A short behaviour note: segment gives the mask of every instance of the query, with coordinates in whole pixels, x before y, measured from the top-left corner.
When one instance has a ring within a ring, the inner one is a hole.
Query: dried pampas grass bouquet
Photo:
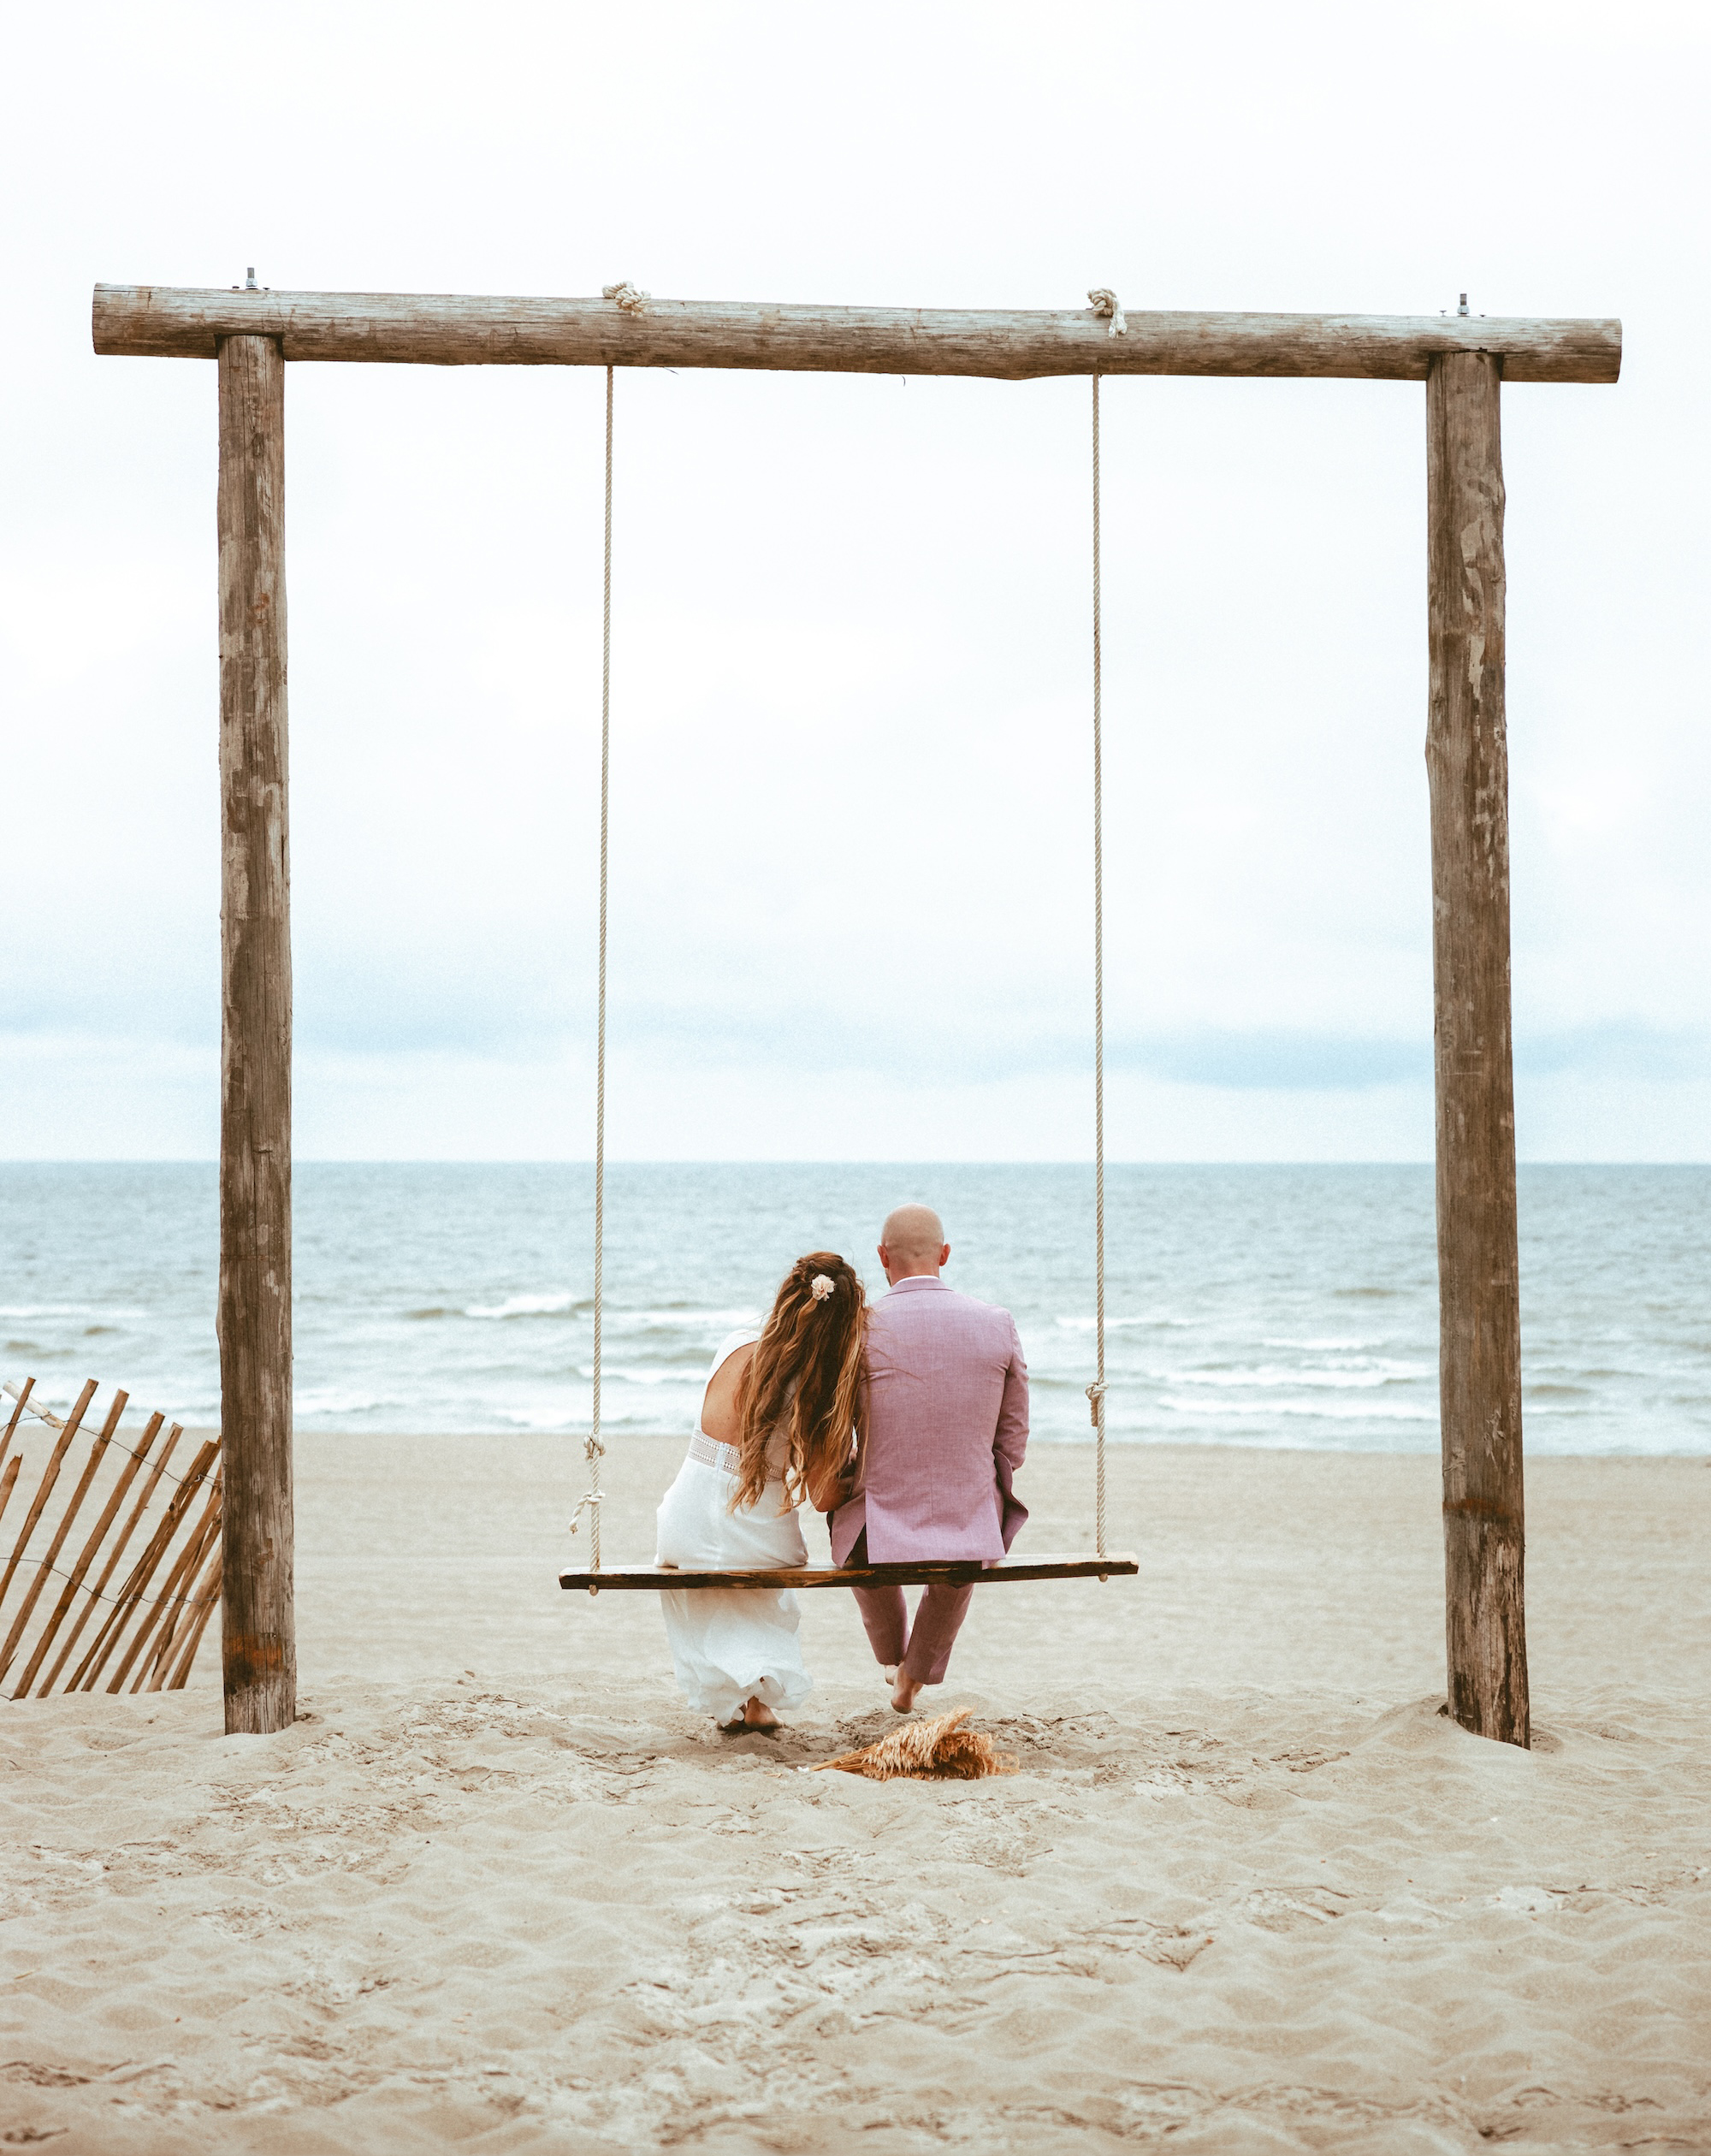
[[[862,1749],[821,1763],[814,1771],[838,1770],[879,1780],[900,1778],[971,1780],[1018,1771],[1015,1759],[998,1752],[988,1737],[962,1727],[972,1709],[964,1708],[925,1721],[907,1723]]]

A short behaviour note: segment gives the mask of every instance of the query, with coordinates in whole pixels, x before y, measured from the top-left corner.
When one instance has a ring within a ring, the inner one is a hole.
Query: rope
[[[37,1405],[33,1398],[21,1403],[24,1412],[35,1417],[52,1429],[62,1430],[66,1419],[46,1408]],[[115,1436],[107,1442],[110,1448],[145,1464],[149,1455],[137,1452]],[[188,1478],[165,1468],[156,1466],[153,1472],[163,1478],[181,1485]],[[18,1396],[18,1387],[9,1381],[3,1387],[3,1391],[15,1400]],[[197,1481],[204,1480],[206,1477],[198,1477]]]
[[[115,1596],[90,1586],[85,1590],[90,1598],[116,1607],[125,1603],[147,1608],[180,1606],[193,1598],[193,1584],[192,1589],[163,1597],[138,1596],[121,1594]],[[42,1565],[42,1569],[66,1580],[75,1580],[76,1574],[55,1563]]]
[[[1115,292],[1108,288],[1097,288],[1089,291],[1087,296],[1095,315],[1109,320],[1108,338],[1128,335],[1128,327],[1125,315]]]
[[[1093,910],[1094,924],[1097,1377],[1086,1389],[1096,1441],[1096,1538],[1098,1555],[1106,1555],[1106,1441],[1105,1245],[1103,981],[1103,865],[1100,416],[1100,378],[1096,370],[1092,376]],[[1106,297],[1116,306],[1113,294],[1092,294],[1095,301]],[[1114,320],[1112,334],[1119,334],[1120,309]]]
[[[577,1505],[570,1529],[574,1536],[585,1509],[590,1519],[591,1569],[597,1573],[601,1564],[601,1531],[604,1494],[600,1486],[600,1462],[606,1450],[601,1439],[603,1315],[603,1233],[607,978],[608,850],[613,440],[613,368],[607,366],[606,402],[603,612],[598,954],[595,1170],[595,1183],[594,1321],[591,1429],[584,1448],[592,1485]]]

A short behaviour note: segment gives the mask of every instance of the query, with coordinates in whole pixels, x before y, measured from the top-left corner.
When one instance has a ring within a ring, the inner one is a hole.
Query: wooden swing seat
[[[561,1589],[648,1590],[732,1588],[802,1590],[844,1587],[926,1584],[976,1584],[1136,1575],[1139,1563],[1133,1553],[1109,1552],[1103,1556],[1094,1554],[1006,1559],[988,1566],[975,1561],[928,1561],[909,1563],[741,1569],[692,1569],[656,1566],[618,1567],[596,1572],[565,1570],[559,1574]]]

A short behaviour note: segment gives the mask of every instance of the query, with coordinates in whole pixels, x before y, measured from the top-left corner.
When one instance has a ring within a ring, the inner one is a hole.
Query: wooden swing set
[[[1086,310],[1008,313],[657,300],[625,283],[593,299],[269,292],[250,274],[227,292],[98,284],[92,300],[98,354],[215,359],[218,375],[222,1016],[219,1329],[224,1456],[222,1643],[226,1729],[264,1733],[291,1726],[296,1709],[291,1436],[291,1028],[283,490],[283,388],[286,361],[603,366],[607,370],[606,672],[602,702],[601,1069],[604,1068],[605,878],[609,727],[612,382],[616,368],[675,367],[960,376],[1016,381],[1075,374],[1092,377],[1095,435],[1095,770],[1098,749],[1097,427],[1099,380],[1129,374],[1423,381],[1426,387],[1430,680],[1427,741],[1432,853],[1441,1407],[1449,1711],[1468,1730],[1524,1746],[1530,1741],[1525,1617],[1519,1324],[1510,1003],[1501,383],[1616,382],[1622,356],[1619,322],[1473,317],[1429,317],[1128,312],[1104,289]],[[1134,1572],[1134,1559],[1104,1549],[1104,1351],[1091,1397],[1100,1455],[1097,1551],[1081,1558],[742,1575],[598,1568],[598,1409],[587,1450],[595,1471],[594,1567],[560,1574],[564,1586],[832,1585],[856,1578],[1016,1580]],[[1095,934],[1101,839],[1095,791]]]

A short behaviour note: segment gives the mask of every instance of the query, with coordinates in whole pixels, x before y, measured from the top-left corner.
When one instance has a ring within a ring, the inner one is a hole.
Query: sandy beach
[[[1538,1460],[1529,1465],[1529,1609],[1536,1744],[1530,1755],[1471,1738],[1444,1720],[1436,1464],[1430,1458],[1177,1448],[1119,1451],[1113,1466],[1113,1541],[1142,1554],[1140,1581],[994,1589],[980,1597],[935,1708],[968,1704],[1021,1770],[978,1785],[879,1784],[799,1770],[880,1732],[891,1718],[845,1597],[803,1598],[814,1701],[781,1737],[722,1738],[681,1706],[652,1599],[557,1590],[580,1451],[561,1442],[308,1436],[299,1439],[298,1594],[302,1720],[281,1739],[223,1738],[212,1640],[185,1693],[7,1706],[0,2143],[94,2152],[605,2149],[1383,2149],[1711,2148],[1711,1468],[1699,1460]],[[608,1463],[607,1561],[651,1555],[651,1509],[682,1441],[624,1441]],[[1091,1452],[1040,1448],[1025,1476],[1035,1549],[1088,1543]]]

